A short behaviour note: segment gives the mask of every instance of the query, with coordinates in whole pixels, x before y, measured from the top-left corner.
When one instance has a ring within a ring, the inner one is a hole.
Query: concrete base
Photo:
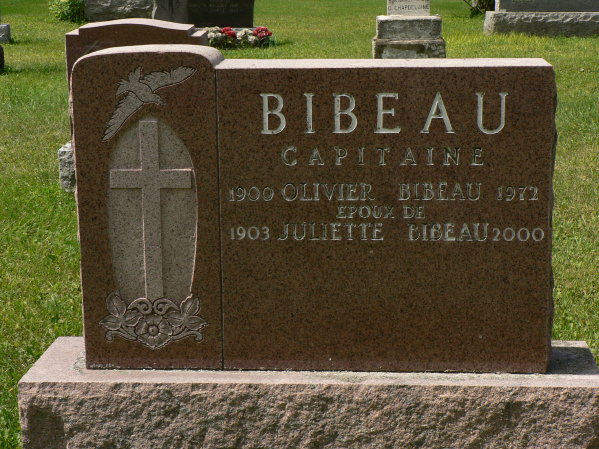
[[[553,362],[548,375],[489,374],[313,372],[93,370],[85,369],[83,339],[79,337],[62,337],[51,346],[19,383],[19,399],[24,449],[106,449],[277,448],[425,448],[502,447],[535,448],[599,448],[599,372],[584,342],[554,342]]]
[[[74,192],[76,185],[75,170],[73,152],[71,142],[68,142],[58,150],[59,179],[62,190],[69,192]]]
[[[487,11],[484,24],[484,34],[505,33],[515,32],[533,35],[556,36],[590,36],[599,35],[599,12],[513,12]]]
[[[11,42],[11,36],[10,25],[8,24],[0,24],[0,43],[7,43]]]
[[[445,47],[445,42],[442,38],[431,40],[405,40],[383,39],[373,38],[373,58],[378,59],[406,59],[429,58],[443,58],[446,56]]]

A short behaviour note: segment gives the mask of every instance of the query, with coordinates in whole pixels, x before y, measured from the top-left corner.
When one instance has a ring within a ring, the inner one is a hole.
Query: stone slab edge
[[[442,21],[440,16],[427,16],[423,17],[419,16],[377,16],[376,37],[383,39],[409,39],[413,40],[418,39],[437,39],[442,37]]]
[[[417,39],[415,40],[385,39],[373,38],[373,58],[377,60],[391,59],[434,58],[445,58],[446,54],[445,47],[445,42],[443,38],[437,39]]]
[[[156,384],[197,383],[220,384],[248,384],[350,385],[354,384],[375,385],[453,385],[462,387],[475,386],[544,388],[549,387],[572,388],[596,388],[599,395],[599,370],[589,349],[585,342],[577,341],[553,341],[553,361],[547,374],[466,373],[398,373],[374,372],[252,371],[174,370],[92,370],[85,368],[83,337],[59,337],[48,349],[19,382],[19,389],[26,389],[33,384],[86,383],[147,383]]]
[[[24,449],[63,449],[69,447],[80,449],[116,448],[125,449],[269,448],[286,449],[319,448],[342,449],[425,447],[431,449],[486,447],[550,448],[587,449],[596,447],[599,442],[599,374],[572,374],[598,372],[592,357],[584,342],[555,342],[563,374],[527,375],[491,374],[312,372],[177,371],[85,370],[82,337],[59,338],[19,383],[19,401]]]
[[[599,35],[599,12],[513,12],[487,11],[485,16],[484,27],[484,33],[488,35],[496,33],[503,34],[514,32],[536,35],[559,36],[590,36]]]

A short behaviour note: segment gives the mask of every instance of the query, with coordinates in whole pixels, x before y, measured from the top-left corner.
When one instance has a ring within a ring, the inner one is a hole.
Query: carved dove
[[[119,82],[116,94],[117,97],[126,95],[118,104],[107,125],[103,139],[105,141],[113,137],[122,126],[126,120],[144,105],[149,103],[162,104],[160,96],[154,92],[160,89],[183,82],[195,73],[195,69],[188,67],[180,67],[172,69],[169,71],[159,71],[150,73],[142,78],[142,68],[138,67],[128,75],[128,79],[124,79]]]

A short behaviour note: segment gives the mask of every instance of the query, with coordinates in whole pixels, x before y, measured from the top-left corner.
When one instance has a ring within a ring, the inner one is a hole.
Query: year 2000
[[[515,228],[507,227],[502,230],[498,228],[493,228],[493,241],[512,241],[516,239],[519,241],[524,242],[530,240],[530,239],[536,242],[543,240],[545,236],[545,232],[540,228],[535,228],[531,230],[524,227],[516,230]]]

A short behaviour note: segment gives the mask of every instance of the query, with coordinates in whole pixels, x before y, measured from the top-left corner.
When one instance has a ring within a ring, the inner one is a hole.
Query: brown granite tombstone
[[[555,89],[553,68],[541,59],[429,60],[228,60],[211,48],[187,46],[143,46],[107,49],[82,58],[74,68],[72,85],[87,363],[89,367],[206,368],[296,370],[545,372],[549,359],[552,310],[551,243],[552,178],[555,142]]]
[[[207,32],[196,29],[193,25],[176,23],[158,20],[139,18],[129,18],[110,21],[89,23],[65,35],[66,40],[67,76],[69,80],[75,62],[81,57],[92,52],[107,48],[134,45],[157,44],[175,44],[208,45]]]
[[[226,60],[217,66],[223,287],[224,365],[227,369],[415,371],[480,371],[545,372],[549,361],[552,309],[551,235],[552,181],[555,139],[554,115],[556,91],[552,66],[540,59],[372,61],[360,60]]]
[[[71,89],[77,184],[76,196],[78,207],[87,366],[109,368],[220,368],[222,364],[221,316],[216,99],[214,65],[223,58],[217,50],[202,46],[137,46],[105,49],[82,58],[74,65]]]

